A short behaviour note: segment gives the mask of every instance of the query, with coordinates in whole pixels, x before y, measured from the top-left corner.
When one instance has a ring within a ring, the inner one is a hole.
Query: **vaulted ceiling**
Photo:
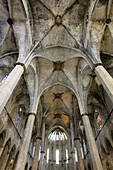
[[[112,46],[113,42],[113,33],[112,29],[113,23],[112,21],[113,17],[113,5],[111,0],[69,0],[30,0],[26,1],[12,0],[1,0],[0,4],[0,67],[1,79],[12,70],[16,62],[26,63],[28,61],[29,65],[24,76],[30,98],[30,109],[32,110],[39,97],[43,107],[44,115],[46,118],[46,126],[48,129],[57,125],[68,129],[70,125],[70,121],[74,115],[74,104],[78,105],[76,100],[87,107],[87,97],[89,93],[96,91],[97,80],[92,77],[92,73],[90,67],[92,62],[98,62],[102,61],[107,69],[108,66],[110,74],[112,74],[110,70],[113,66],[113,50]]]

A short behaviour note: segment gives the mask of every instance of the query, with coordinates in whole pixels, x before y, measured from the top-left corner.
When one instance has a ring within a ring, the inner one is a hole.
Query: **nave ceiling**
[[[29,65],[24,75],[24,80],[26,83],[30,100],[30,108],[32,111],[33,103],[37,102],[39,97],[46,115],[46,125],[48,126],[52,123],[51,127],[55,125],[60,125],[69,128],[69,119],[72,119],[73,115],[73,98],[78,100],[85,107],[87,107],[87,97],[91,90],[95,89],[95,83],[98,83],[91,71],[92,63],[100,62],[102,61],[111,74],[112,65],[110,61],[113,61],[113,50],[112,46],[113,40],[112,22],[113,16],[113,8],[112,1],[100,0],[101,1],[73,0],[67,0],[63,1],[59,0],[33,0],[25,1],[11,0],[13,1],[5,0],[1,0],[0,5],[0,19],[1,17],[0,26],[0,67],[1,79],[12,70],[16,62],[26,63],[28,61]],[[60,94],[61,96],[55,99],[55,94]],[[112,20],[106,20],[110,18]]]

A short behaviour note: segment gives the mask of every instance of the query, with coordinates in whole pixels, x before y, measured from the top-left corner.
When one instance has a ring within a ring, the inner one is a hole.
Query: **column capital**
[[[92,73],[94,73],[96,67],[104,65],[101,63],[97,63],[93,65],[92,69]]]
[[[27,114],[29,115],[28,116],[32,115],[36,117],[36,113],[31,112]]]
[[[75,151],[71,151],[71,154],[75,154]]]
[[[80,138],[79,137],[75,137],[74,140],[75,141],[76,140],[80,140]]]
[[[45,116],[42,116],[42,120],[45,121]]]
[[[36,140],[38,139],[42,140],[42,137],[38,136],[37,135]]]
[[[87,113],[83,113],[81,114],[82,118],[84,116],[89,116],[89,114]]]
[[[22,66],[24,70],[24,73],[26,71],[26,67],[24,63],[18,62],[15,64],[15,66],[18,65]]]

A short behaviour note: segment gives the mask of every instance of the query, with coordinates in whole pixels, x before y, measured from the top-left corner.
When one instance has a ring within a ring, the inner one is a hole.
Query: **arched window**
[[[41,145],[39,151],[39,156],[38,161],[40,161],[41,155]]]
[[[47,150],[47,163],[49,163],[49,147]]]
[[[17,113],[15,122],[14,123],[16,127],[17,127],[17,126],[22,114],[22,109],[23,108],[19,107],[18,113]]]
[[[67,161],[65,162],[68,163],[68,150],[65,148],[67,148],[68,140],[67,140],[68,138],[66,134],[62,129],[58,128],[54,129],[56,130],[51,131],[49,135],[48,134],[48,139],[51,144],[50,146],[51,148],[51,152],[49,151],[47,149],[47,152],[49,152],[49,158],[51,161],[52,164],[55,160],[56,164],[60,164],[61,161],[63,161],[63,159]],[[47,164],[48,162],[48,156],[47,158]],[[64,154],[62,153],[65,152]]]
[[[61,129],[57,129],[55,130],[49,134],[48,139],[55,141],[63,140],[67,140],[67,136]]]
[[[59,149],[56,149],[56,164],[59,164]]]
[[[68,163],[68,149],[66,149],[66,163]]]
[[[35,150],[36,142],[35,142],[33,147],[32,156],[33,158],[34,156]]]
[[[99,129],[100,131],[102,129],[103,125],[101,118],[101,117],[98,110],[95,110],[97,123],[98,123]]]
[[[75,161],[78,162],[77,150],[75,146],[74,150],[75,148]]]
[[[82,159],[84,159],[84,155],[82,145],[80,144],[81,149]]]
[[[83,146],[85,154],[87,154],[87,150],[85,142],[85,140],[83,140]]]

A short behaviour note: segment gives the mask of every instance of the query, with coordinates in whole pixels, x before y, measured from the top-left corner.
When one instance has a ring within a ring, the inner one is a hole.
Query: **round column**
[[[31,138],[32,134],[33,127],[35,118],[35,113],[31,113],[28,118],[28,119],[25,130],[24,135],[22,146],[21,145],[20,151],[19,153],[17,162],[16,167],[15,169],[18,170],[24,170],[26,163],[28,152]]]
[[[71,152],[72,162],[71,160],[72,165],[71,165],[73,169],[76,169],[75,154],[74,147],[74,131],[72,121],[70,125],[71,134],[71,138],[72,144]]]
[[[113,102],[113,79],[110,75],[102,65],[97,65],[99,66],[94,66],[94,68],[95,72],[99,79],[105,90],[109,96],[112,102]]]
[[[24,71],[24,66],[23,68],[24,64],[22,67],[22,64],[18,65],[16,65],[9,75],[6,80],[3,84],[4,85],[0,86],[0,114],[1,114],[4,108],[12,93],[14,89],[19,81],[20,78]]]
[[[98,152],[95,140],[93,134],[89,119],[90,118],[86,115],[88,114],[82,114],[82,118],[84,126],[87,139],[89,147],[91,157],[93,165],[93,169],[96,170],[103,170],[101,163],[101,162]]]
[[[74,139],[75,141],[75,145],[77,150],[78,162],[78,166],[80,170],[84,170],[84,166],[81,152],[80,142],[80,138],[76,138]]]
[[[40,168],[38,169],[43,170],[44,170],[44,166],[45,158],[44,159],[45,153],[45,118],[43,118],[42,131],[42,139],[41,152],[40,166]]]
[[[38,162],[39,164],[38,160],[39,156],[39,152],[41,141],[42,140],[41,137],[37,137],[36,140],[35,152],[33,160],[32,169],[33,170],[37,170],[38,166]]]

